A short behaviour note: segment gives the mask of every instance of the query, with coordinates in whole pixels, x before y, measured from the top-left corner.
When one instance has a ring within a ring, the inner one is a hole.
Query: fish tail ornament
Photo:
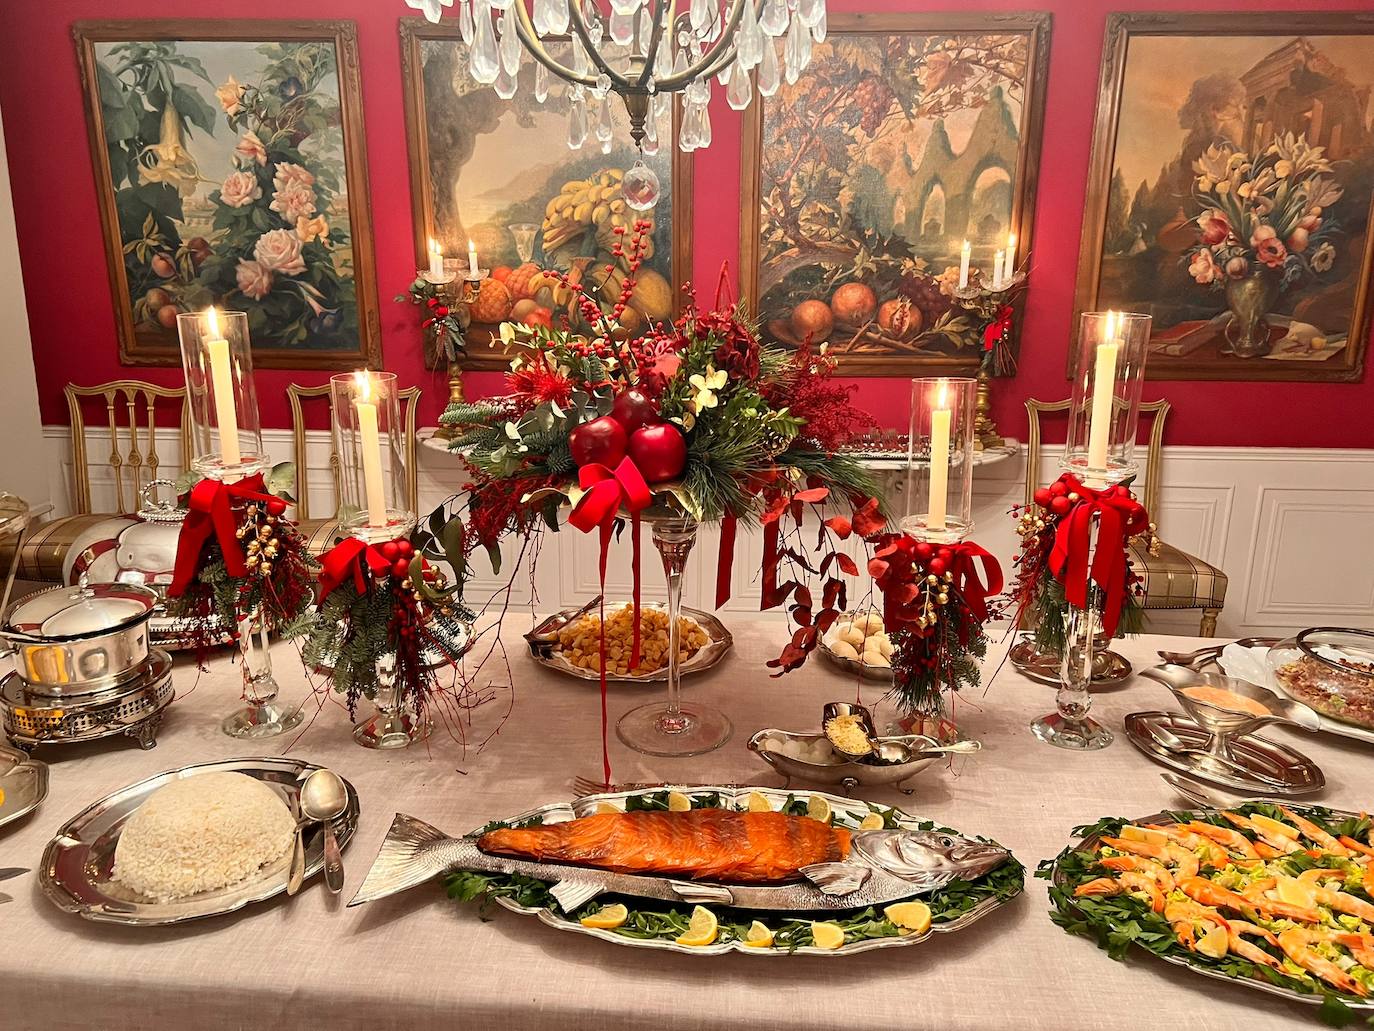
[[[468,850],[476,852],[475,846],[452,838],[433,826],[408,815],[397,813],[376,858],[361,887],[347,905],[351,907],[385,898],[427,881],[457,863]]]

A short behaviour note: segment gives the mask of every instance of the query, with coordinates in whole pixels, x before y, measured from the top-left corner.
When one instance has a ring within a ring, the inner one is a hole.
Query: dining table
[[[345,905],[361,884],[396,813],[406,813],[454,835],[573,795],[575,778],[602,779],[600,685],[537,664],[521,636],[534,616],[509,612],[501,629],[479,636],[462,672],[465,703],[447,686],[431,737],[404,750],[370,751],[353,742],[348,709],[305,671],[291,642],[271,649],[283,699],[306,706],[307,718],[298,733],[255,741],[227,737],[218,724],[239,700],[242,679],[236,654],[178,655],[173,678],[177,696],[150,751],[126,739],[39,747],[36,756],[50,764],[50,793],[35,813],[0,829],[0,865],[29,871],[0,885],[11,901],[0,903],[0,1029],[237,1029],[314,1027],[342,1031],[395,1028],[626,1029],[805,1029],[844,1026],[946,1029],[1096,1029],[1200,1027],[1225,1031],[1317,1026],[1317,1008],[1197,975],[1136,950],[1116,962],[1088,938],[1067,933],[1051,921],[1046,882],[1031,874],[1074,839],[1074,828],[1108,816],[1137,817],[1184,805],[1154,763],[1128,741],[1122,727],[1128,712],[1178,708],[1166,688],[1138,675],[1093,695],[1093,715],[1117,735],[1105,750],[1078,752],[1045,745],[1030,732],[1031,721],[1055,708],[1055,688],[1026,679],[1005,658],[1010,641],[997,639],[982,664],[983,684],[958,695],[951,711],[963,735],[982,742],[981,752],[944,759],[911,782],[915,792],[859,788],[860,796],[1004,844],[1028,870],[1023,894],[958,933],[936,934],[914,945],[841,956],[742,953],[691,955],[635,948],[557,929],[530,917],[448,898],[439,879],[354,909]],[[161,772],[224,758],[285,755],[328,766],[355,786],[362,807],[356,834],[344,852],[346,887],[334,896],[316,876],[294,898],[282,895],[227,915],[166,927],[131,927],[89,921],[54,906],[39,880],[44,847],[73,816],[112,791]],[[733,737],[717,751],[690,758],[654,758],[629,751],[614,738],[615,718],[663,691],[662,683],[609,685],[607,693],[613,782],[781,786],[781,778],[745,745],[761,727],[815,732],[828,700],[879,702],[886,688],[837,669],[815,653],[803,667],[780,677],[766,666],[786,637],[780,620],[730,612],[733,648],[718,665],[684,679],[683,696],[711,701],[733,720]],[[1308,755],[1326,775],[1312,801],[1356,811],[1369,806],[1374,792],[1374,746],[1342,737],[1273,727],[1261,732]],[[1192,650],[1207,640],[1144,634],[1113,646],[1139,671],[1158,662],[1159,649]]]

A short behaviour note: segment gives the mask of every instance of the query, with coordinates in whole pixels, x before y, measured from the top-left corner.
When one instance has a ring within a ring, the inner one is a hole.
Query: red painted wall
[[[193,0],[7,0],[0,50],[0,94],[43,417],[47,423],[66,422],[61,390],[68,380],[91,384],[129,374],[170,384],[180,382],[180,370],[120,367],[71,23],[80,18],[206,17],[215,9]],[[1063,397],[1065,344],[1069,336],[1083,200],[1106,12],[1131,7],[1127,0],[1043,0],[1023,6],[1052,10],[1054,17],[1044,141],[1034,241],[1033,269],[1018,378],[995,383],[994,408],[999,425],[1009,436],[1024,434],[1023,397]],[[398,18],[408,12],[401,0],[237,0],[231,11],[238,18],[345,18],[357,21],[385,364],[405,382],[423,385],[426,395],[421,421],[432,424],[446,390],[441,379],[423,369],[413,307],[391,303],[413,275],[411,212],[402,106]],[[1146,397],[1168,396],[1177,407],[1168,442],[1178,444],[1374,447],[1374,375],[1359,384],[1148,383]],[[713,146],[697,155],[694,281],[713,282],[722,261],[738,262],[739,116],[716,97]],[[1368,0],[1151,0],[1140,7],[1183,9],[1372,9]],[[327,373],[259,372],[259,393],[265,426],[289,425],[284,389],[287,382],[324,382]],[[905,380],[859,379],[861,401],[894,426],[904,421],[908,394]],[[830,0],[831,10],[1004,10],[1017,5],[988,0],[922,4],[905,0]],[[470,397],[499,387],[496,373],[468,375]]]

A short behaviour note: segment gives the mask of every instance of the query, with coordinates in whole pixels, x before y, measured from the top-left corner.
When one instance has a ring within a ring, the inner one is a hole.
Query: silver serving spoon
[[[301,789],[300,799],[303,813],[309,819],[323,824],[325,837],[324,848],[324,868],[326,885],[332,893],[337,894],[342,891],[344,884],[344,873],[340,849],[332,821],[344,813],[348,805],[347,790],[342,778],[329,769],[317,769],[308,776]]]
[[[1200,659],[1218,657],[1227,645],[1223,644],[1208,646],[1189,653],[1184,653],[1161,650],[1156,653],[1167,662],[1191,667],[1196,662]],[[1246,637],[1232,642],[1244,648],[1261,647],[1271,647],[1278,642],[1278,638],[1266,637]]]
[[[872,715],[866,707],[858,703],[829,702],[824,705],[822,715],[822,729],[828,741],[838,754],[852,762],[870,757],[874,753],[877,735]],[[861,751],[850,751],[841,740],[837,740],[837,735],[833,728],[834,721],[842,717],[850,717],[866,739],[866,747]]]
[[[875,745],[894,742],[910,744],[914,755],[931,755],[943,753],[966,754],[981,751],[982,742],[974,740],[961,740],[949,744],[929,743],[934,740],[925,735],[902,735],[898,736],[887,736],[874,739]]]
[[[1253,769],[1238,760],[1198,747],[1191,746],[1167,728],[1161,725],[1151,726],[1151,732],[1155,740],[1170,753],[1177,756],[1190,756],[1215,761],[1243,776],[1274,787],[1284,788],[1288,786],[1284,781]]]
[[[1220,810],[1232,809],[1243,803],[1242,799],[1228,797],[1220,794],[1214,789],[1188,777],[1171,771],[1161,772],[1162,779],[1176,790],[1180,796],[1193,804],[1204,808]]]
[[[303,834],[306,821],[301,815],[300,794],[298,790],[291,798],[291,809],[292,817],[295,822],[295,831],[293,836],[292,851],[288,869],[286,889],[288,896],[294,896],[299,890],[304,880],[305,862]]]

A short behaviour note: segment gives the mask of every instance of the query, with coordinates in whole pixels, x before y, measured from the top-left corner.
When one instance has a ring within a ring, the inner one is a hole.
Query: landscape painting
[[[1016,265],[1024,268],[1031,249],[1032,210],[1047,64],[1049,15],[1037,13],[836,15],[795,83],[782,82],[773,96],[757,98],[746,113],[741,252],[743,287],[767,340],[787,346],[825,342],[848,374],[972,374],[983,360],[985,315],[972,297],[956,298],[963,245],[969,243],[971,284],[990,283],[995,257],[1015,235]]]
[[[295,368],[351,368],[380,358],[353,23],[175,22],[80,22],[74,28],[87,95],[92,148],[124,364],[179,364],[176,315],[214,305],[247,313],[256,365]]]
[[[1369,220],[1374,190],[1373,27],[1353,22],[1341,13],[1313,13],[1249,17],[1231,14],[1112,16],[1102,82],[1109,102],[1099,110],[1078,289],[1078,310],[1123,309],[1153,315],[1153,335],[1145,374],[1154,379],[1282,380],[1354,380],[1361,377],[1370,324],[1371,239]]]
[[[490,271],[472,305],[464,368],[504,368],[509,360],[496,329],[504,320],[556,326],[582,318],[571,291],[550,273],[561,272],[601,301],[612,302],[619,296],[630,258],[612,254],[622,226],[627,247],[636,221],[647,221],[644,258],[623,322],[632,333],[678,312],[679,287],[690,272],[690,217],[690,158],[675,147],[673,100],[665,95],[643,160],[660,179],[660,198],[649,211],[635,211],[623,197],[622,178],[637,158],[622,100],[613,93],[605,97],[607,124],[600,120],[600,102],[588,91],[579,147],[570,147],[570,104],[567,86],[550,75],[544,102],[536,100],[535,63],[526,57],[515,81],[515,95],[503,100],[492,85],[478,84],[469,72],[469,51],[455,19],[432,25],[420,18],[405,18],[401,26],[417,262],[426,265],[429,239],[441,246],[450,272],[467,273],[469,240],[481,267]],[[553,43],[551,54],[568,61],[565,45]]]

